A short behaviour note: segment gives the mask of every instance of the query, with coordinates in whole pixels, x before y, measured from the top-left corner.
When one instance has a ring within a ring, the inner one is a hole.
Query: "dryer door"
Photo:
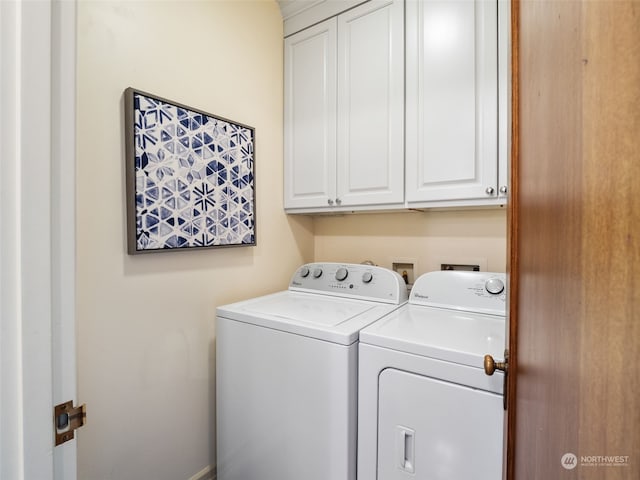
[[[473,479],[478,480],[498,480],[502,478],[502,454],[503,420],[502,396],[496,394],[389,368],[383,371],[379,378],[378,457],[378,480],[398,480],[402,479],[443,480]]]

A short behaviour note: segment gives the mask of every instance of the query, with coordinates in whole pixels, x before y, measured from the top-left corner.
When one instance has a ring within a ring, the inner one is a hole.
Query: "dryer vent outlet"
[[[467,271],[480,271],[480,266],[478,265],[462,264],[444,263],[442,264],[441,265],[441,270],[447,270],[452,271],[450,270]]]

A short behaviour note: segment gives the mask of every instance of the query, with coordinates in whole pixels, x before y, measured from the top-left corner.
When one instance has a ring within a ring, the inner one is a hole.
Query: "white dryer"
[[[406,284],[397,273],[380,267],[356,264],[316,263],[301,266],[292,277],[288,290],[217,308],[216,324],[217,480],[356,480],[357,391],[357,347],[359,331],[397,308],[407,300]]]
[[[497,360],[503,359],[505,344],[505,275],[496,273],[443,271],[424,274],[415,283],[408,303],[360,332],[359,359],[358,446],[358,480],[397,480],[404,479],[427,480],[500,480],[502,476],[503,427],[503,372],[487,377],[483,367],[484,354],[490,354]]]

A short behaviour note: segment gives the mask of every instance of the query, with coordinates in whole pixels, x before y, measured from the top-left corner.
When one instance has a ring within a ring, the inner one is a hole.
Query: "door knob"
[[[504,371],[503,386],[503,408],[506,412],[508,403],[507,397],[508,393],[507,383],[509,372],[508,365],[509,367],[509,351],[507,348],[504,352],[504,362],[495,362],[492,356],[488,354],[484,356],[484,370],[487,375],[492,376],[496,370]]]
[[[496,370],[506,371],[508,367],[508,359],[505,359],[505,362],[495,362],[491,355],[484,355],[484,368],[486,375],[492,376]]]

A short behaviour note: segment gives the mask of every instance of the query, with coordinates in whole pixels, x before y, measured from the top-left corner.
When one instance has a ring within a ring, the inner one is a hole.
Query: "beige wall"
[[[317,217],[314,221],[315,245],[315,260],[320,261],[341,261],[358,263],[368,259],[379,265],[390,268],[394,261],[414,261],[417,265],[417,275],[440,268],[441,263],[479,264],[482,270],[504,272],[506,267],[506,213],[504,209],[480,209],[464,211],[440,211],[351,215],[339,217]]]
[[[387,267],[396,259],[417,259],[419,273],[439,268],[439,261],[484,262],[488,270],[505,271],[505,214],[503,210],[355,215],[331,217],[285,216],[282,207],[282,21],[275,1],[110,1],[80,0],[78,10],[77,312],[80,401],[89,404],[89,423],[79,433],[79,480],[185,480],[215,462],[214,384],[214,312],[217,305],[284,288],[297,265],[311,260],[357,262],[368,259]],[[258,247],[128,256],[126,252],[122,92],[128,85],[256,127],[256,155]]]
[[[294,267],[313,258],[312,220],[305,217],[287,218],[282,209],[282,20],[275,1],[145,1],[105,2],[80,0],[78,8],[77,313],[79,372],[79,398],[89,406],[88,423],[79,434],[79,480],[186,480],[215,461],[213,328],[216,305],[285,288]],[[133,256],[126,255],[123,124],[123,90],[130,86],[256,127],[257,229],[259,246],[217,250],[176,252]]]

